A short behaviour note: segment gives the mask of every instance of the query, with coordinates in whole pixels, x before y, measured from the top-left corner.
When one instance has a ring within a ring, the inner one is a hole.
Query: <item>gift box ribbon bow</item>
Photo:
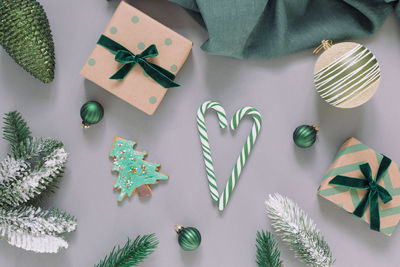
[[[381,162],[375,179],[372,178],[371,169],[369,163],[361,164],[359,167],[365,179],[356,178],[338,175],[328,183],[352,188],[357,189],[367,189],[367,194],[363,198],[356,208],[353,214],[359,217],[363,216],[368,205],[369,202],[370,206],[370,228],[377,231],[380,231],[379,197],[385,205],[388,202],[392,200],[392,196],[390,194],[385,188],[378,184],[379,181],[387,170],[391,163],[391,160],[384,155]]]
[[[146,58],[153,58],[158,56],[158,51],[155,44],[153,44],[148,47],[141,53],[136,55],[123,46],[118,43],[110,38],[104,35],[102,35],[97,43],[107,49],[112,53],[115,54],[115,61],[123,64],[122,67],[109,79],[123,80],[126,76],[133,68],[137,64],[141,66],[147,75],[149,75],[152,79],[165,88],[169,88],[176,87],[181,86],[174,82],[175,75],[163,68],[157,65],[147,61]]]

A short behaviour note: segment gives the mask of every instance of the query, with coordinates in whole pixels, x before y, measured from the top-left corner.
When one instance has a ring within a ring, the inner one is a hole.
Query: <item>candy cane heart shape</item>
[[[198,110],[197,115],[197,122],[201,145],[204,159],[205,163],[205,167],[208,180],[210,193],[212,198],[215,202],[219,202],[219,196],[218,189],[216,181],[215,174],[209,141],[204,116],[208,109],[213,109],[217,112],[220,128],[224,129],[228,124],[225,111],[222,106],[218,103],[214,101],[207,101],[202,104]]]
[[[246,116],[252,116],[254,122],[252,127],[251,132],[248,137],[233,169],[231,175],[221,196],[219,200],[219,210],[223,211],[227,205],[233,191],[239,179],[242,170],[251,152],[256,140],[262,124],[262,120],[261,115],[258,110],[252,107],[245,107],[238,110],[233,117],[231,123],[231,129],[236,130],[239,125],[241,120]]]
[[[197,113],[197,122],[199,135],[203,153],[203,157],[205,162],[205,167],[209,185],[210,193],[213,200],[218,203],[219,210],[223,211],[227,204],[241,173],[242,169],[243,168],[256,140],[261,127],[262,121],[261,116],[257,109],[250,107],[245,107],[238,110],[232,118],[231,125],[232,130],[236,130],[239,125],[242,118],[249,115],[253,117],[254,121],[251,131],[234,167],[221,198],[219,195],[218,188],[216,181],[215,174],[209,141],[204,116],[208,109],[214,109],[217,113],[219,124],[222,129],[226,128],[227,124],[228,124],[225,111],[219,103],[214,101],[207,101],[201,105]]]

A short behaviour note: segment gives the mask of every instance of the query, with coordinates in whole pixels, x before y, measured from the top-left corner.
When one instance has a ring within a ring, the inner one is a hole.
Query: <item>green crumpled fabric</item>
[[[271,58],[281,56],[317,46],[323,40],[328,39],[336,42],[342,40],[365,37],[378,30],[394,9],[396,14],[400,20],[400,6],[397,0],[169,0],[182,6],[202,25],[206,28],[209,34],[209,39],[202,45],[202,49],[208,53],[238,58]]]

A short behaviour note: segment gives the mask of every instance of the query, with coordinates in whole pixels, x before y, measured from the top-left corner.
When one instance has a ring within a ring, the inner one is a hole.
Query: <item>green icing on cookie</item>
[[[127,196],[132,196],[137,188],[143,185],[155,184],[159,180],[167,180],[168,176],[161,174],[157,171],[160,166],[160,164],[151,163],[143,160],[148,153],[135,151],[133,148],[136,144],[136,142],[115,137],[114,141],[114,145],[109,156],[114,158],[114,165],[111,171],[116,171],[120,174],[114,188],[122,191],[121,192],[118,198],[118,202],[120,202]]]

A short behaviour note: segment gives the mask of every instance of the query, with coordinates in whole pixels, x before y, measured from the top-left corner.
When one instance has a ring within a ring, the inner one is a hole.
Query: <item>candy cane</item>
[[[233,169],[230,177],[224,191],[219,200],[219,210],[223,211],[227,204],[236,184],[239,179],[242,169],[243,168],[256,140],[261,127],[262,121],[261,116],[257,109],[250,107],[245,107],[238,110],[233,117],[231,122],[231,126],[232,130],[236,130],[241,120],[245,116],[250,115],[253,117],[254,121],[252,129],[243,148]]]
[[[217,202],[219,201],[219,196],[218,189],[215,177],[215,173],[213,165],[213,161],[211,156],[211,152],[204,116],[207,110],[211,108],[217,112],[220,128],[225,129],[228,123],[226,117],[225,111],[221,105],[217,102],[213,101],[208,101],[203,103],[198,110],[197,115],[197,122],[199,135],[203,153],[203,157],[205,162],[206,172],[208,180],[210,192],[212,199]]]

